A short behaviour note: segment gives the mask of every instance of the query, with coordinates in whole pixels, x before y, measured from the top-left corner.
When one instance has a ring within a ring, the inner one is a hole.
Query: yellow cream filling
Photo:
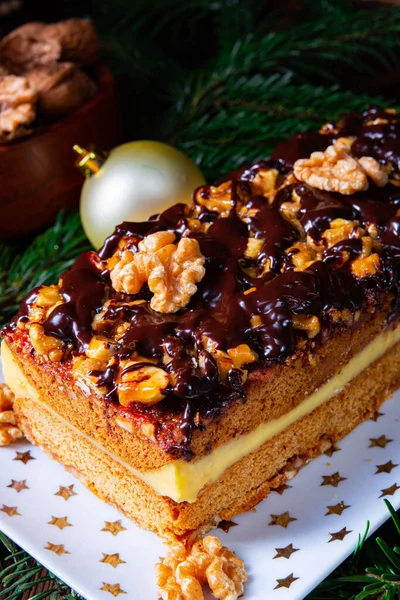
[[[386,331],[378,336],[342,368],[340,372],[311,394],[294,409],[277,419],[261,424],[253,431],[218,447],[208,455],[193,462],[178,460],[173,461],[156,470],[141,472],[105,449],[97,442],[73,426],[40,400],[37,392],[25,377],[5,342],[2,343],[2,364],[6,382],[17,396],[30,398],[38,402],[52,414],[107,454],[155,490],[158,494],[172,498],[176,502],[194,502],[203,487],[215,481],[231,466],[245,456],[256,450],[263,444],[340,392],[352,380],[371,364],[383,355],[400,340],[400,327]]]

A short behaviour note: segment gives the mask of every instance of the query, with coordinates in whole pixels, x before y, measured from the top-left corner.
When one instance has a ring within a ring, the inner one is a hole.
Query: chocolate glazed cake
[[[182,538],[249,509],[303,466],[376,412],[382,402],[400,385],[400,340],[398,291],[400,250],[400,123],[394,110],[374,108],[344,117],[338,124],[325,124],[319,133],[297,134],[276,148],[272,159],[235,172],[218,186],[206,186],[194,191],[193,206],[177,205],[143,223],[121,223],[99,252],[84,253],[56,285],[39,287],[27,296],[13,322],[3,330],[3,362],[6,379],[18,398],[15,405],[18,421],[28,438],[66,466],[95,493],[140,524],[167,538]]]

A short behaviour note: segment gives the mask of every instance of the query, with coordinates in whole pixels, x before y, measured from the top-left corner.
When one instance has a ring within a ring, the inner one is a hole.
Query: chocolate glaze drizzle
[[[221,380],[215,359],[207,349],[206,338],[220,350],[225,351],[240,344],[248,344],[259,356],[256,367],[282,362],[294,353],[298,339],[305,335],[292,327],[293,315],[319,316],[326,326],[325,312],[331,308],[357,310],[387,289],[397,297],[400,263],[400,217],[396,216],[400,203],[400,189],[390,185],[347,196],[317,190],[300,183],[291,184],[278,192],[271,206],[263,196],[251,195],[251,182],[261,168],[276,168],[283,174],[289,171],[296,159],[309,156],[312,151],[323,150],[340,136],[351,135],[356,137],[352,149],[359,156],[373,156],[383,163],[390,161],[396,168],[400,168],[400,126],[393,116],[374,106],[360,115],[347,115],[338,124],[329,126],[326,134],[310,133],[297,134],[275,148],[272,161],[264,161],[231,174],[234,205],[228,216],[223,217],[202,207],[197,217],[202,222],[212,223],[207,233],[193,232],[189,234],[197,239],[206,261],[206,274],[188,305],[176,314],[165,314],[153,311],[148,302],[134,305],[130,302],[138,297],[148,300],[150,296],[146,287],[137,297],[123,297],[112,290],[105,260],[112,256],[121,240],[127,241],[129,247],[136,251],[138,242],[148,234],[167,229],[174,232],[178,238],[189,229],[184,205],[178,204],[145,223],[123,222],[106,241],[98,254],[86,253],[80,257],[70,271],[62,276],[61,293],[66,302],[54,310],[44,324],[45,332],[72,344],[76,353],[84,352],[93,334],[91,325],[94,315],[100,311],[106,299],[110,300],[104,319],[111,329],[116,323],[126,322],[129,326],[117,345],[114,364],[103,371],[93,371],[99,385],[107,390],[106,400],[117,403],[116,382],[118,361],[136,352],[146,359],[162,358],[165,349],[171,359],[163,368],[174,377],[163,401],[151,407],[133,403],[128,410],[139,419],[151,420],[156,424],[159,441],[169,451],[179,456],[190,455],[190,443],[195,427],[204,428],[204,422],[218,414],[233,401],[245,401],[245,391],[239,370],[231,369],[225,382]],[[279,206],[290,199],[295,188],[301,204],[299,219],[306,233],[318,241],[333,219],[340,218],[359,221],[362,226],[375,225],[382,248],[380,272],[376,276],[357,279],[348,266],[362,251],[361,239],[341,241],[325,252],[323,260],[313,263],[306,271],[298,272],[294,270],[285,251],[299,239],[299,230],[281,215]],[[256,260],[244,259],[250,230],[254,238],[263,240],[261,252]],[[236,209],[237,198],[248,192],[246,204],[251,216],[245,222],[239,218]],[[24,301],[18,317],[26,316],[37,292],[33,291]],[[251,318],[259,316],[258,326],[252,327]],[[263,274],[263,268],[268,260],[271,269]],[[200,192],[207,198],[209,187]]]

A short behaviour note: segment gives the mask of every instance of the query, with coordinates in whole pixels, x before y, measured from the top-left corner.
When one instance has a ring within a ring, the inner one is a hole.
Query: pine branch
[[[175,101],[175,120],[172,124],[171,131],[179,124],[184,126],[208,113],[218,98],[224,95],[231,82],[243,78],[250,78],[256,74],[268,77],[274,72],[291,78],[293,82],[308,82],[318,80],[325,83],[343,81],[344,76],[357,73],[372,74],[378,70],[389,69],[397,63],[400,49],[400,10],[382,10],[375,12],[372,20],[369,13],[359,12],[350,17],[346,14],[338,15],[326,14],[315,21],[309,22],[285,32],[271,32],[261,37],[254,33],[238,39],[229,49],[221,52],[217,58],[203,72],[197,73],[183,83]]]
[[[369,522],[362,538],[360,536],[351,560],[340,567],[337,572],[319,585],[306,599],[311,600],[337,600],[342,599],[363,600],[369,598],[378,598],[382,600],[393,600],[400,597],[400,518],[389,501],[384,500],[391,517],[390,532],[391,544],[378,536],[373,540],[366,541],[369,527]],[[358,567],[362,558],[368,558],[374,566],[368,566],[363,569]]]
[[[78,213],[65,214],[61,212],[53,226],[37,237],[33,241],[25,250],[15,255],[16,250],[10,245],[0,245],[0,325],[5,324],[16,313],[21,302],[26,293],[34,287],[45,284],[56,283],[60,274],[71,266],[76,257],[84,250],[90,249],[90,245],[82,229]]]
[[[298,131],[316,130],[326,121],[335,121],[346,112],[359,111],[372,104],[396,105],[382,98],[340,91],[336,86],[328,88],[311,86],[307,84],[296,86],[290,84],[290,77],[273,76],[266,78],[260,75],[256,75],[249,79],[243,78],[229,82],[224,91],[224,95],[216,99],[212,108],[200,118],[189,123],[184,129],[176,131],[174,141],[196,161],[210,180],[244,164],[268,157],[278,142]]]
[[[43,568],[41,564],[35,560],[17,546],[0,531],[0,541],[5,547],[9,554],[5,559],[0,572],[0,598],[6,600],[19,600],[23,595],[39,586],[48,588],[37,593],[33,596],[29,596],[30,600],[40,600],[44,599],[55,600],[85,600],[71,591],[69,587],[51,573]]]

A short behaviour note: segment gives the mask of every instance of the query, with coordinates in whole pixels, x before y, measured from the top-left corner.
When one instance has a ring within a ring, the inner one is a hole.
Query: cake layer
[[[375,361],[352,380],[341,392],[279,433],[230,467],[214,482],[205,486],[194,503],[183,502],[177,503],[169,498],[161,496],[124,466],[32,399],[17,399],[15,406],[17,417],[28,438],[62,463],[83,481],[91,491],[123,512],[141,526],[151,529],[164,537],[171,538],[188,535],[193,531],[209,529],[221,519],[229,519],[256,504],[273,489],[292,476],[298,467],[319,454],[348,433],[360,422],[374,415],[383,401],[400,383],[400,344],[396,344],[383,356]]]
[[[340,392],[347,384],[400,340],[400,327],[392,327],[378,336],[358,353],[332,378],[313,393],[308,396],[292,410],[278,418],[261,424],[250,433],[242,435],[219,446],[207,455],[194,462],[187,462],[180,459],[170,462],[162,467],[149,471],[139,471],[100,445],[97,441],[67,422],[65,418],[57,415],[53,408],[47,407],[48,411],[57,417],[78,434],[79,433],[98,448],[106,453],[114,460],[119,463],[133,475],[141,479],[160,495],[167,496],[178,502],[195,502],[201,489],[206,485],[215,481],[231,466],[245,456],[256,450],[263,444]],[[46,400],[28,380],[17,363],[6,343],[3,343],[2,351],[3,369],[6,379],[16,396],[29,398],[46,408]]]
[[[191,445],[192,454],[185,456],[185,463],[197,461],[212,454],[227,443],[252,433],[262,424],[278,421],[295,409],[308,397],[334,377],[349,361],[387,328],[389,308],[384,305],[390,303],[390,298],[382,300],[383,307],[373,312],[363,312],[353,328],[338,326],[324,336],[323,340],[311,350],[306,352],[300,351],[283,364],[272,365],[262,372],[258,370],[249,374],[247,388],[247,400],[235,402],[208,421],[205,430],[198,428],[194,433]],[[38,357],[30,351],[25,332],[16,331],[13,335],[5,338],[4,342],[10,348],[15,360],[29,382],[38,390],[41,400],[58,414],[98,443],[108,451],[142,474],[176,462],[176,457],[162,449],[155,439],[150,436],[146,437],[146,421],[142,422],[116,404],[108,402],[91,391],[85,393],[73,378],[69,363],[38,362]],[[180,490],[170,493],[176,500],[186,498]],[[185,496],[193,499],[193,493]],[[10,386],[15,385],[10,377]]]

